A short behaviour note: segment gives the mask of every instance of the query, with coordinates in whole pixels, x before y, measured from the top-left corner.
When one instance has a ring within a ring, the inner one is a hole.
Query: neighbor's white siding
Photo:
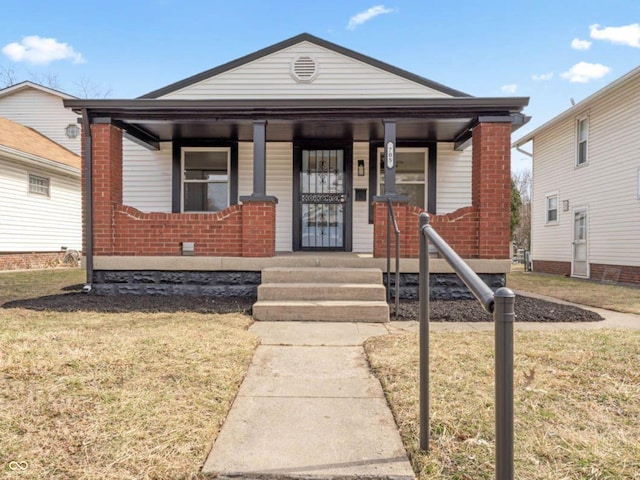
[[[460,208],[471,205],[472,201],[472,151],[470,147],[463,151],[454,151],[454,143],[437,143],[437,154],[436,213],[439,215],[450,213]]]
[[[77,124],[78,115],[63,106],[63,98],[32,88],[26,88],[0,98],[0,116],[15,122],[32,128],[80,156],[81,143],[80,135],[74,139],[70,139],[66,136],[65,129],[69,124]]]
[[[145,212],[172,212],[172,142],[161,142],[159,151],[151,151],[123,138],[123,203]]]
[[[532,259],[537,260],[550,260],[570,262],[572,258],[573,224],[573,209],[588,206],[589,263],[639,266],[640,262],[640,200],[638,196],[638,172],[640,161],[638,132],[640,128],[640,75],[636,77],[586,106],[573,117],[557,122],[535,136],[533,150],[532,229]],[[585,114],[589,116],[588,164],[575,167],[575,119]],[[545,196],[557,191],[559,208],[557,225],[545,225]],[[569,211],[563,211],[564,200],[569,200]]]
[[[65,175],[40,167],[26,166],[8,159],[0,158],[0,248],[0,252],[45,252],[60,251],[63,246],[77,250],[81,250],[81,201],[80,178]],[[28,193],[28,174],[33,174],[50,179],[50,197]]]
[[[353,208],[352,251],[360,253],[371,253],[373,250],[373,225],[369,223],[369,204],[372,199],[372,192],[369,191],[369,142],[355,142],[353,145],[353,189],[351,197]],[[355,202],[355,188],[362,188],[367,189],[367,202]],[[357,162],[359,158],[365,160],[365,176],[358,176],[357,167]]]
[[[446,94],[398,76],[365,63],[308,42],[302,42],[290,47],[164,96],[160,98],[185,99],[250,99],[323,98],[418,98],[449,97]],[[319,70],[317,77],[311,83],[300,83],[291,76],[291,64],[300,55],[310,56],[316,60]]]

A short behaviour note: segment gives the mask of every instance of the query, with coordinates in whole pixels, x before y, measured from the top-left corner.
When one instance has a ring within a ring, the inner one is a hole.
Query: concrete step
[[[321,300],[384,301],[386,297],[385,287],[381,284],[345,283],[264,283],[258,287],[258,300]]]
[[[262,270],[262,283],[347,283],[382,284],[382,273],[380,269],[374,268],[335,268],[313,267],[301,267],[297,268],[289,267],[273,267]]]
[[[253,317],[260,321],[317,321],[340,322],[389,322],[389,307],[386,301],[361,301],[327,300],[304,301],[300,300],[259,300],[253,306]]]

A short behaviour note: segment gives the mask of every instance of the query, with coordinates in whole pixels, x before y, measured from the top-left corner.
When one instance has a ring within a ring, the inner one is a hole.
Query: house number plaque
[[[387,149],[387,168],[389,169],[393,169],[394,167],[394,147],[393,142],[389,142],[388,141],[386,151]]]

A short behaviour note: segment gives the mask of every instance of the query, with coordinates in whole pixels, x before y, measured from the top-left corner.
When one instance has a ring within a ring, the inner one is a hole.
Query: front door
[[[298,168],[294,172],[295,191],[297,200],[294,210],[294,244],[297,250],[315,250],[346,251],[350,249],[350,189],[351,179],[349,174],[351,162],[350,149],[342,148],[333,149],[329,148],[316,149],[298,148],[295,161]]]
[[[587,209],[574,209],[573,247],[572,264],[572,275],[580,277],[589,277],[588,252],[588,236]]]

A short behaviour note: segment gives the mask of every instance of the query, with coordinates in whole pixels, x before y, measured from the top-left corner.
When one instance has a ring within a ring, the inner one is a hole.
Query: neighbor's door
[[[575,209],[574,214],[573,239],[572,274],[573,276],[584,277],[589,277],[588,250],[588,234],[587,209]]]
[[[294,211],[297,234],[297,250],[323,250],[344,251],[350,248],[349,229],[349,193],[350,178],[347,173],[350,162],[350,151],[346,149],[300,149],[298,163],[300,170],[297,174],[297,181],[298,203]]]

